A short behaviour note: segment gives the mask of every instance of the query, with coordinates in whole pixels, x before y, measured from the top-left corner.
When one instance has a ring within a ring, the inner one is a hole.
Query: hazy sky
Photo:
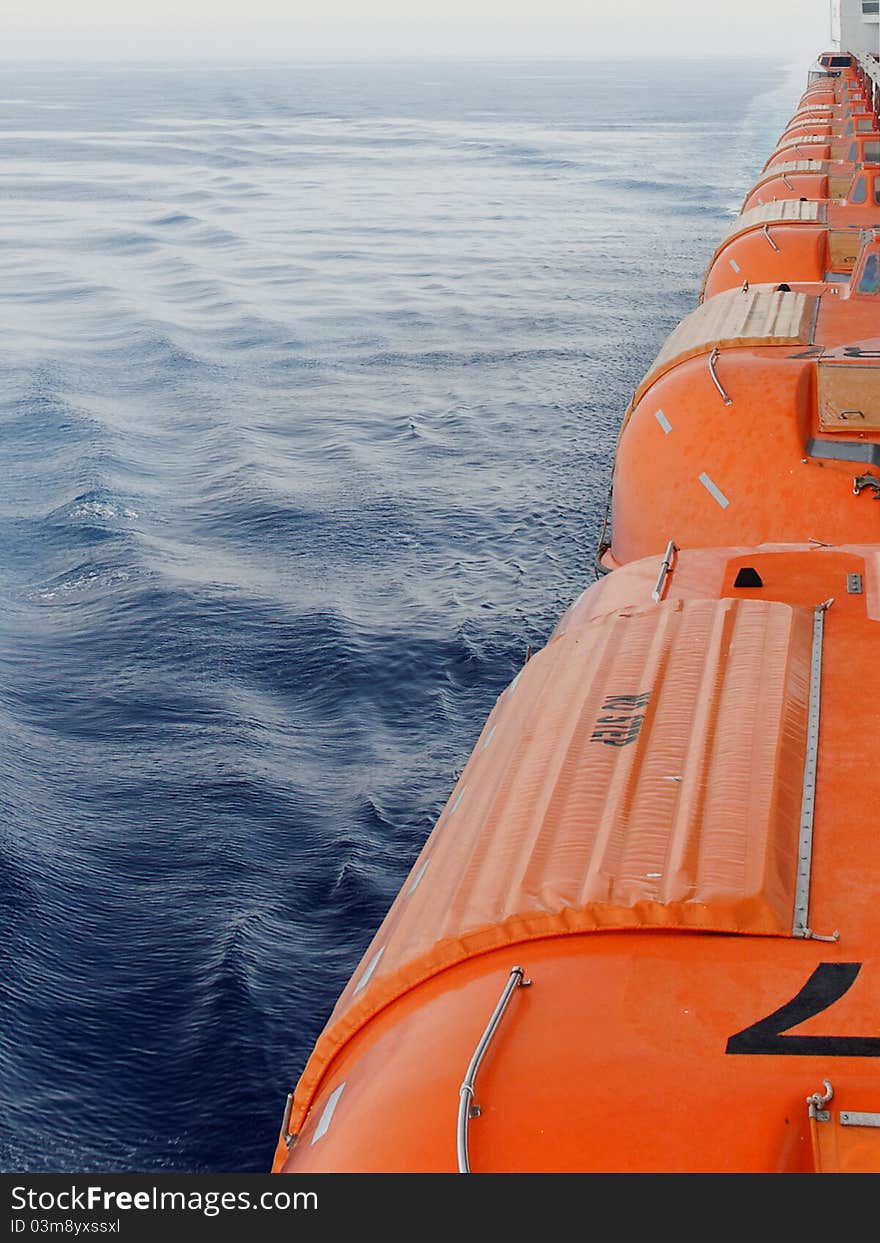
[[[319,59],[427,57],[506,58],[591,57],[616,54],[745,55],[761,53],[803,63],[829,43],[828,0],[632,0],[215,0],[0,0],[0,58],[5,59]]]

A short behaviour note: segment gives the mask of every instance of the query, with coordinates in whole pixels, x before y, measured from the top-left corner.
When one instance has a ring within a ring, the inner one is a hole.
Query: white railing
[[[880,88],[880,61],[876,56],[863,53],[857,54],[856,58],[860,67],[873,82],[876,88]]]

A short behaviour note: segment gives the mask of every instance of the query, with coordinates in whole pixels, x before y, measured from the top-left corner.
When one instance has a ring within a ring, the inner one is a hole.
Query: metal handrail
[[[677,551],[677,547],[674,541],[670,540],[667,545],[664,557],[652,594],[652,600],[658,603],[661,599],[666,579],[673,567],[673,559],[674,555]]]
[[[779,253],[780,249],[771,236],[769,230],[769,226],[765,223],[763,227],[763,232],[766,239],[773,249],[775,251]]]
[[[289,1127],[294,1099],[294,1092],[289,1092],[286,1099],[281,1129],[281,1135],[286,1146],[289,1148],[293,1139],[296,1137],[289,1131]]]
[[[732,405],[732,400],[727,393],[721,384],[717,376],[715,369],[715,364],[719,355],[718,347],[714,347],[708,359],[708,365],[711,378],[725,405]]]
[[[458,1173],[470,1173],[468,1149],[468,1126],[471,1117],[479,1116],[479,1108],[473,1101],[475,1080],[482,1060],[515,989],[531,985],[531,980],[526,978],[524,968],[515,965],[511,970],[505,987],[472,1057],[459,1091],[459,1102],[457,1126]]]

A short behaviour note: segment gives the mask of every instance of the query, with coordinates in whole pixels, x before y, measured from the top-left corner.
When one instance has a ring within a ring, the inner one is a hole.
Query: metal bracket
[[[804,928],[801,932],[797,933],[802,939],[814,940],[831,943],[836,943],[840,938],[840,934],[839,930],[835,930],[832,934],[828,935],[816,933],[811,928]]]
[[[880,499],[880,477],[865,473],[867,474],[855,477],[853,481],[853,494],[858,495],[865,489],[873,489],[874,493],[873,499]]]
[[[830,1111],[822,1107],[829,1103],[833,1097],[833,1089],[829,1080],[825,1079],[823,1085],[825,1089],[824,1093],[816,1092],[805,1098],[809,1108],[809,1117],[825,1123],[830,1120]]]

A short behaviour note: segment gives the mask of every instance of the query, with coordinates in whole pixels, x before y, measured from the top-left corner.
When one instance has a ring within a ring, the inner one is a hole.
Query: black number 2
[[[849,990],[860,970],[862,963],[823,963],[818,966],[795,997],[771,1014],[730,1037],[725,1048],[727,1054],[776,1055],[805,1055],[880,1057],[880,1036],[800,1036],[784,1035],[786,1031],[829,1008]]]

